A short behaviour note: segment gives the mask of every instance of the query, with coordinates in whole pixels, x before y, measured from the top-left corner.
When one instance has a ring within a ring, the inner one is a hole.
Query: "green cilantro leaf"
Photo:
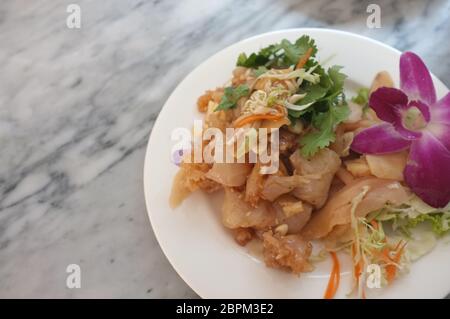
[[[259,66],[254,72],[256,77],[258,77],[263,74],[267,72],[269,70],[264,66]]]
[[[307,52],[309,48],[312,48],[312,52],[311,56],[314,57],[317,52],[317,48],[315,44],[315,41],[308,36],[305,35],[298,39],[297,39],[295,43],[292,43],[286,39],[282,40],[280,44],[281,48],[283,48],[285,56],[284,59],[284,63],[288,65],[293,65],[297,64],[300,58]]]
[[[301,56],[305,54],[309,48],[312,48],[312,52],[311,57],[314,57],[317,51],[315,41],[308,36],[304,35],[298,39],[293,43],[286,39],[284,39],[278,44],[271,45],[262,49],[257,53],[253,53],[248,56],[244,53],[240,54],[237,61],[237,66],[241,66],[251,68],[256,68],[260,66],[283,68],[288,67],[297,63]]]
[[[306,96],[299,102],[303,104],[313,103],[311,107],[299,112],[289,110],[288,114],[292,117],[301,119],[312,126],[312,130],[300,138],[300,151],[304,157],[311,157],[319,150],[328,146],[335,141],[335,129],[338,124],[347,118],[350,112],[345,100],[343,92],[343,87],[346,76],[340,72],[341,67],[335,66],[329,68],[327,72],[320,66],[316,66],[315,72],[320,75],[320,82],[315,84],[307,83],[303,84],[300,89],[300,93],[306,93]]]
[[[353,97],[352,100],[352,101],[358,104],[363,106],[367,104],[369,99],[369,89],[367,88],[360,88],[357,93],[357,96]]]
[[[286,64],[293,65],[297,63],[301,55],[305,53],[307,51],[303,52],[303,48],[297,47],[292,43],[289,41],[285,39],[284,38],[281,42],[280,46],[283,48],[284,52],[285,55],[284,60]]]
[[[315,130],[308,133],[301,137],[300,142],[302,156],[309,157],[313,155],[319,150],[328,146],[335,141],[335,135],[334,131],[336,126],[347,118],[349,114],[349,107],[345,104],[331,107],[328,112],[321,112],[314,115],[312,121],[315,127]]]
[[[269,59],[261,55],[256,55],[258,54],[252,53],[248,58],[245,53],[241,53],[238,58],[237,65],[238,66],[246,67],[250,68],[254,68],[261,65],[265,65],[269,60]]]
[[[237,102],[241,97],[248,96],[250,92],[249,88],[246,84],[242,84],[237,87],[226,87],[224,90],[224,94],[219,104],[215,110],[215,111],[224,110],[226,110],[235,107]]]
[[[316,84],[309,84],[306,86],[300,91],[302,94],[306,93],[306,96],[302,99],[300,100],[298,104],[301,105],[309,104],[310,103],[319,101],[326,96],[329,90],[329,87],[325,86],[324,86],[320,83]]]
[[[313,103],[313,106],[302,111],[294,111],[290,112],[290,115],[297,118],[311,112],[317,113],[318,112],[327,112],[331,105],[338,105],[343,94],[343,87],[346,76],[340,72],[341,66],[333,66],[326,72],[320,65],[315,68],[314,73],[317,73],[320,77],[320,82],[315,84],[308,82],[303,83],[298,93],[307,95],[296,104],[303,105]]]
[[[328,74],[332,84],[329,93],[332,95],[338,94],[342,92],[346,75],[339,71],[343,68],[340,66],[335,65],[328,69]]]
[[[354,103],[358,104],[361,106],[366,107],[368,106],[369,96],[369,89],[364,87],[359,89],[356,96],[351,99]]]

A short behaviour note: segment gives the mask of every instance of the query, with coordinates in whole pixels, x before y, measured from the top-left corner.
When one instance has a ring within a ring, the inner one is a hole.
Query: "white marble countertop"
[[[101,0],[39,1],[16,0],[0,2],[0,297],[160,297],[196,297],[195,293],[179,278],[162,253],[156,241],[147,218],[143,195],[142,178],[145,147],[153,124],[166,98],[184,76],[207,57],[238,40],[267,31],[298,27],[328,27],[351,31],[380,40],[401,50],[413,50],[422,56],[430,68],[446,85],[450,86],[450,1],[377,1],[381,8],[381,29],[366,28],[367,5],[374,1],[298,1],[292,0],[230,1],[141,1]],[[70,2],[81,6],[81,29],[69,29],[66,25],[66,8]],[[82,274],[81,289],[66,288],[66,267],[70,264],[79,264]]]

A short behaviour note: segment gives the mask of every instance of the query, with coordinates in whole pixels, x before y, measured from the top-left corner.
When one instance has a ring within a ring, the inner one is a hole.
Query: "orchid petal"
[[[422,60],[415,54],[411,52],[406,52],[401,55],[400,62],[400,87],[408,96],[410,100],[419,100],[431,105],[436,102],[436,94],[430,73]]]
[[[450,151],[450,124],[436,123],[431,123],[427,126],[426,130],[432,134]]]
[[[406,107],[408,103],[408,99],[407,95],[400,90],[395,88],[382,87],[373,92],[370,96],[369,105],[376,113],[379,118],[384,121],[391,123],[395,123],[400,116],[399,109]]]
[[[434,136],[429,132],[425,131],[421,139],[412,142],[408,162],[404,172],[405,181],[412,191],[420,197],[426,203],[434,207],[443,207],[447,205],[450,200],[450,153],[444,145]]]
[[[400,151],[410,147],[411,141],[403,138],[395,129],[391,124],[386,123],[382,123],[366,129],[360,132],[355,136],[351,146],[351,149],[359,153],[366,154],[382,154]]]
[[[432,122],[435,123],[443,123],[449,125],[450,125],[450,91],[449,93],[438,101],[431,109],[431,114]]]

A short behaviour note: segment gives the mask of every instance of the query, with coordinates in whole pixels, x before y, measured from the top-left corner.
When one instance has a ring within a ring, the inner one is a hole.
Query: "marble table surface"
[[[381,29],[371,29],[366,26],[366,6],[374,1],[318,1],[274,0],[183,1],[101,0],[39,1],[15,0],[0,2],[0,297],[79,298],[88,297],[138,298],[197,297],[175,272],[161,251],[151,229],[144,204],[142,175],[145,147],[154,122],[165,100],[178,83],[196,66],[212,54],[241,39],[268,31],[299,27],[327,27],[355,32],[380,40],[401,50],[413,50],[422,56],[430,68],[446,85],[450,86],[450,47],[448,41],[450,33],[450,1],[376,1],[381,7]],[[81,29],[69,29],[66,25],[67,7],[72,2],[81,7]],[[69,289],[66,285],[68,264],[78,264],[81,269],[81,289]]]

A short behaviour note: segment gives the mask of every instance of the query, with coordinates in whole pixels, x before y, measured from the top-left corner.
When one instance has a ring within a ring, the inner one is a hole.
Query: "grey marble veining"
[[[422,56],[430,68],[446,85],[450,85],[450,47],[448,43],[450,32],[450,1],[293,1],[286,0],[236,1],[158,1],[16,0],[0,2],[0,297],[181,297],[196,297],[195,293],[180,279],[163,255],[156,241],[147,218],[143,196],[142,177],[145,146],[153,124],[166,98],[184,76],[207,57],[232,43],[253,35],[279,29],[299,27],[328,27],[351,31],[380,40],[401,50],[413,50]],[[82,271],[82,289],[66,289],[66,266],[72,263],[80,264]],[[81,29],[67,29],[65,22],[68,3],[78,3],[82,9]],[[381,29],[366,28],[367,5],[374,2],[381,6]]]

